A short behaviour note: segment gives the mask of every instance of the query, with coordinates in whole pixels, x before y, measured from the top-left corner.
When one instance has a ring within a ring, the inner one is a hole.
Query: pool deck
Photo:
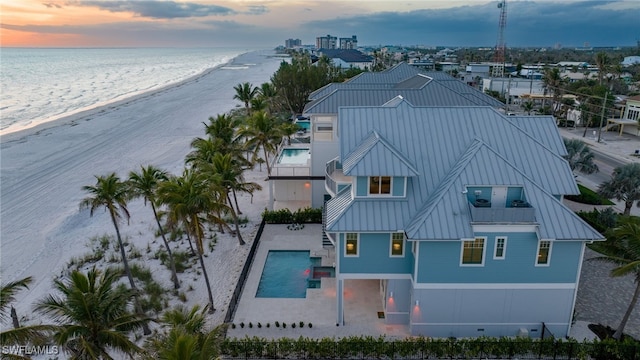
[[[408,326],[400,325],[386,325],[383,319],[378,319],[377,312],[382,310],[382,301],[379,295],[379,280],[345,280],[345,326],[336,327],[336,301],[335,278],[322,278],[320,289],[307,289],[307,298],[255,298],[262,272],[269,250],[309,250],[311,257],[322,257],[322,266],[333,266],[335,257],[334,249],[322,248],[322,228],[320,224],[306,224],[303,230],[289,230],[286,225],[266,225],[263,232],[236,311],[233,322],[237,328],[229,328],[227,336],[231,338],[258,337],[270,339],[285,337],[297,338],[301,336],[314,338],[333,337],[341,337],[353,335],[369,335],[374,336],[385,335],[390,338],[401,338],[409,336]],[[274,327],[275,321],[287,323],[287,329]],[[305,322],[305,329],[299,329],[299,321]],[[243,329],[238,325],[242,322],[246,325]],[[296,328],[291,328],[291,323],[296,323]],[[253,328],[248,327],[249,321],[253,324]],[[258,322],[262,324],[262,328],[257,327]],[[266,323],[270,323],[270,328],[266,328]],[[310,322],[314,327],[308,328]]]

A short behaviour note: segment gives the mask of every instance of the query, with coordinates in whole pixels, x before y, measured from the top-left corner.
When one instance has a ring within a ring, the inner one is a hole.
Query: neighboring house
[[[340,140],[338,111],[341,106],[379,106],[396,101],[399,96],[415,106],[489,106],[502,109],[504,104],[485,94],[442,72],[422,72],[418,69],[404,62],[384,72],[364,72],[343,83],[332,83],[312,93],[303,113],[305,119],[297,122],[306,128],[292,140],[291,144],[281,147],[280,153],[276,157],[269,180],[270,192],[269,209],[309,207],[321,208],[329,196],[325,184],[328,162],[339,155]]]
[[[627,98],[625,102],[626,102],[620,118],[612,119],[608,119],[607,130],[615,127],[619,128],[619,134],[621,135],[624,133],[640,136],[640,94],[632,97]]]
[[[629,66],[637,64],[640,64],[640,56],[628,56],[624,58],[624,59],[621,63],[621,65],[626,67]]]
[[[345,280],[379,279],[386,324],[407,324],[411,334],[440,337],[510,336],[523,335],[540,337],[543,325],[556,336],[568,335],[571,326],[585,244],[604,238],[561,203],[562,195],[579,193],[572,172],[563,156],[567,152],[552,116],[505,116],[492,107],[417,107],[398,97],[382,106],[339,107],[338,113],[339,155],[327,164],[326,186],[332,197],[326,204],[326,231],[336,248],[337,325],[344,326],[345,292]]]
[[[320,49],[317,53],[321,56],[326,56],[331,60],[333,65],[343,69],[356,68],[363,69],[371,69],[373,62],[373,58],[360,52],[360,51],[353,49]]]

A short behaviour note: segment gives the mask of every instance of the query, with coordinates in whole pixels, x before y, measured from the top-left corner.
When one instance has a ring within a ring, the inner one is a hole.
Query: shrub
[[[302,321],[299,322],[299,327],[302,328],[304,327],[304,322]]]
[[[614,205],[614,203],[607,199],[601,196],[597,193],[590,189],[582,185],[578,184],[578,186],[580,191],[580,195],[569,195],[565,196],[566,199],[577,202],[586,204],[595,205]]]
[[[280,326],[280,323],[277,321],[275,321],[275,326],[278,327]]]
[[[240,325],[241,328],[244,328],[245,325],[244,322],[241,322]]]

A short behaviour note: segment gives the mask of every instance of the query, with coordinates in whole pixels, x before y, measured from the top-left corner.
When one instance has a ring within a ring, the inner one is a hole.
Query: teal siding
[[[575,282],[581,251],[582,242],[553,242],[550,262],[550,266],[535,266],[538,241],[535,233],[477,233],[476,236],[486,236],[484,266],[460,266],[461,246],[461,241],[420,242],[419,260],[417,281],[421,283],[571,283]],[[496,236],[507,236],[506,256],[504,260],[493,260],[494,245]]]
[[[356,196],[367,196],[368,194],[368,177],[357,177],[356,180]]]
[[[340,273],[365,273],[374,274],[378,273],[382,274],[389,273],[397,274],[404,273],[409,274],[412,272],[413,260],[409,242],[405,242],[404,257],[390,257],[390,233],[361,233],[359,239],[359,257],[345,257],[344,234],[340,233],[338,240],[338,250],[340,258],[339,269]]]
[[[393,177],[392,184],[393,188],[392,189],[392,196],[404,197],[405,195],[404,191],[405,185],[405,177]]]
[[[491,201],[492,189],[491,187],[467,187],[467,197],[470,202],[473,203],[476,199],[475,191],[480,189],[481,193],[477,198],[485,199]]]

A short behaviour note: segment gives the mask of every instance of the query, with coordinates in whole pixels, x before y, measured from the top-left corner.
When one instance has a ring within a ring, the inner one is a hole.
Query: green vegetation
[[[292,213],[289,209],[283,209],[272,211],[267,210],[263,211],[262,216],[266,223],[273,224],[287,224],[296,223],[300,224],[305,223],[322,223],[322,209],[307,208],[299,209]]]
[[[594,191],[578,183],[578,187],[580,191],[580,195],[569,195],[565,196],[566,199],[577,202],[585,204],[596,205],[616,205],[606,198],[600,195]]]

